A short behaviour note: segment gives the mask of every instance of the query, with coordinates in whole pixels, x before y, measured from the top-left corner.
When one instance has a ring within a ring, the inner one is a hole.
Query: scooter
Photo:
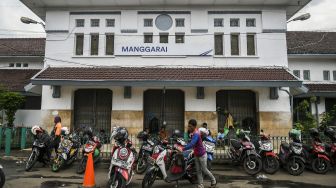
[[[262,168],[262,163],[260,155],[256,152],[254,144],[251,141],[248,135],[250,131],[245,131],[241,130],[237,136],[238,136],[239,140],[234,139],[230,139],[229,141],[230,145],[229,152],[229,156],[235,164],[236,163],[243,163],[243,166],[246,173],[250,175],[254,175],[260,172]]]
[[[48,164],[50,161],[50,151],[49,147],[46,146],[51,144],[49,143],[45,143],[45,140],[42,139],[38,137],[33,141],[32,151],[26,163],[25,170],[28,171],[34,166],[37,161],[38,161],[44,164]],[[47,154],[49,151],[49,155]]]
[[[282,142],[280,146],[280,151],[278,155],[280,163],[280,164],[284,166],[291,175],[297,176],[303,173],[303,172],[305,168],[305,161],[302,149],[303,150],[301,142],[301,132],[298,130],[292,129],[289,133],[289,138],[293,140],[289,143],[289,144],[285,142]]]
[[[325,136],[326,136],[330,139],[331,143],[326,144],[325,147],[331,162],[331,164],[335,170],[336,166],[336,132],[335,130],[331,128],[327,128],[324,132]]]
[[[168,183],[172,182],[176,182],[176,187],[178,187],[178,180],[187,180],[194,185],[197,181],[197,177],[196,174],[194,161],[193,152],[187,151],[182,153],[182,150],[184,143],[183,139],[178,139],[176,144],[170,145],[155,146],[153,154],[149,159],[151,166],[146,173],[142,182],[142,188],[151,188],[157,178],[157,177],[164,180]]]
[[[303,145],[304,150],[303,151],[308,167],[312,169],[315,173],[319,174],[323,174],[327,173],[330,167],[330,160],[326,152],[324,145],[320,139],[318,130],[316,128],[312,128],[311,130],[310,128],[310,135],[312,138],[312,144],[310,145],[306,145],[308,144]]]
[[[266,173],[271,174],[273,174],[277,172],[279,168],[280,165],[278,160],[279,160],[278,156],[273,152],[273,145],[269,137],[262,133],[264,132],[262,131],[261,130],[262,134],[260,135],[260,139],[256,145],[257,151],[260,156],[261,156],[263,165],[263,169]]]
[[[5,175],[3,170],[3,166],[1,164],[0,167],[0,188],[2,188],[4,186],[5,182]]]
[[[127,134],[127,139],[125,140],[121,140],[115,139],[115,143],[112,149],[112,155],[108,176],[109,181],[108,182],[108,187],[113,188],[124,188],[128,185],[129,185],[134,175],[133,168],[133,167],[135,160],[136,153],[133,147],[132,148],[132,144],[128,139],[128,132]],[[114,130],[114,132],[123,131],[128,131],[124,128],[118,128]],[[117,133],[112,133],[112,138]]]
[[[141,142],[141,146],[137,157],[136,158],[136,167],[135,169],[136,173],[140,174],[144,173],[147,169],[148,168],[148,164],[147,160],[149,156],[153,153],[153,149],[155,145],[155,143],[158,143],[152,138],[148,138],[148,134],[144,131],[143,131],[139,133],[137,137],[140,141]]]
[[[94,136],[92,140],[88,140],[86,144],[84,146],[82,151],[83,155],[83,156],[76,171],[77,174],[81,174],[85,171],[86,167],[86,164],[88,159],[88,155],[89,153],[93,153],[93,160],[95,165],[100,159],[100,151],[101,145],[100,141],[98,137]]]

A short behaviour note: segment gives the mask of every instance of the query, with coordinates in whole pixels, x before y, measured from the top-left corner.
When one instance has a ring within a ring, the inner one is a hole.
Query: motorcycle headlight
[[[155,146],[153,150],[154,155],[155,154],[160,153],[160,150],[158,146]]]
[[[264,150],[269,151],[273,150],[273,148],[272,143],[263,143],[262,147]]]
[[[119,152],[119,156],[121,159],[125,159],[129,154],[129,152],[127,148],[121,148]]]
[[[302,147],[292,147],[292,149],[294,153],[299,155],[299,153],[300,155],[302,151]]]

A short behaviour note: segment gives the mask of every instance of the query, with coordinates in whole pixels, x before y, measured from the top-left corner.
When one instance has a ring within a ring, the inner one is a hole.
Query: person
[[[159,136],[161,140],[166,140],[168,138],[167,131],[166,131],[164,126],[162,126],[159,133]]]
[[[55,125],[54,126],[52,137],[53,137],[53,143],[55,151],[56,154],[57,152],[57,150],[59,146],[59,144],[61,140],[62,127],[61,122],[61,117],[59,116],[55,116],[54,121]]]
[[[223,146],[224,144],[224,139],[225,135],[223,129],[219,129],[219,131],[217,137],[217,143],[219,146]]]
[[[217,183],[216,179],[215,178],[212,173],[208,170],[207,165],[207,156],[206,151],[202,142],[202,140],[200,132],[196,129],[197,123],[198,122],[194,119],[190,119],[188,123],[188,131],[193,134],[192,135],[191,142],[188,143],[183,150],[185,151],[193,148],[194,152],[196,169],[197,176],[198,182],[198,186],[199,188],[203,188],[203,177],[202,173],[207,176],[210,177],[211,181],[211,187],[215,187]]]
[[[209,128],[208,130],[208,127],[206,126],[208,126],[206,122],[205,121],[202,125],[202,127],[206,129],[208,131],[208,135],[211,136],[211,132]]]

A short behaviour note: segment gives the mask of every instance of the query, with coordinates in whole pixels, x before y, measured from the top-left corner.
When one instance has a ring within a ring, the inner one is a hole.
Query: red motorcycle
[[[327,128],[324,132],[325,136],[327,136],[331,141],[331,143],[325,145],[327,153],[330,158],[331,165],[335,168],[336,168],[336,132],[335,130],[331,128]]]
[[[323,174],[327,173],[330,167],[330,160],[326,152],[324,145],[320,139],[318,130],[316,128],[312,128],[311,130],[310,128],[310,135],[312,138],[312,145],[306,145],[308,144],[303,145],[303,147],[304,151],[303,151],[306,161],[308,167],[312,168],[313,171],[318,174]]]
[[[86,165],[88,158],[88,154],[91,153],[92,153],[93,158],[94,162],[95,165],[100,159],[100,155],[101,151],[100,152],[101,145],[100,141],[98,137],[94,136],[93,138],[88,140],[88,141],[84,146],[82,151],[83,155],[83,156],[76,171],[77,174],[81,174],[85,171],[86,167]]]
[[[256,145],[256,149],[259,155],[261,156],[263,165],[263,169],[266,173],[271,174],[273,174],[278,171],[280,165],[279,164],[279,157],[274,153],[273,149],[273,145],[269,137],[264,134],[262,130],[261,132],[263,133],[260,136],[260,140],[254,145]]]

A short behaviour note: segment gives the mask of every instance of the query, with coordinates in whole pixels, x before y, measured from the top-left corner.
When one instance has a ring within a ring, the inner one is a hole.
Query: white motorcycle
[[[109,180],[108,184],[110,188],[126,188],[127,185],[129,185],[134,175],[133,168],[134,163],[136,154],[134,148],[132,148],[132,143],[126,138],[128,138],[128,134],[126,129],[124,128],[117,128],[115,133],[113,132],[112,134],[114,138],[115,142],[115,144],[112,149],[112,155],[108,176]]]
[[[0,188],[2,188],[4,186],[5,182],[5,175],[3,171],[3,167],[4,166],[0,165]]]

